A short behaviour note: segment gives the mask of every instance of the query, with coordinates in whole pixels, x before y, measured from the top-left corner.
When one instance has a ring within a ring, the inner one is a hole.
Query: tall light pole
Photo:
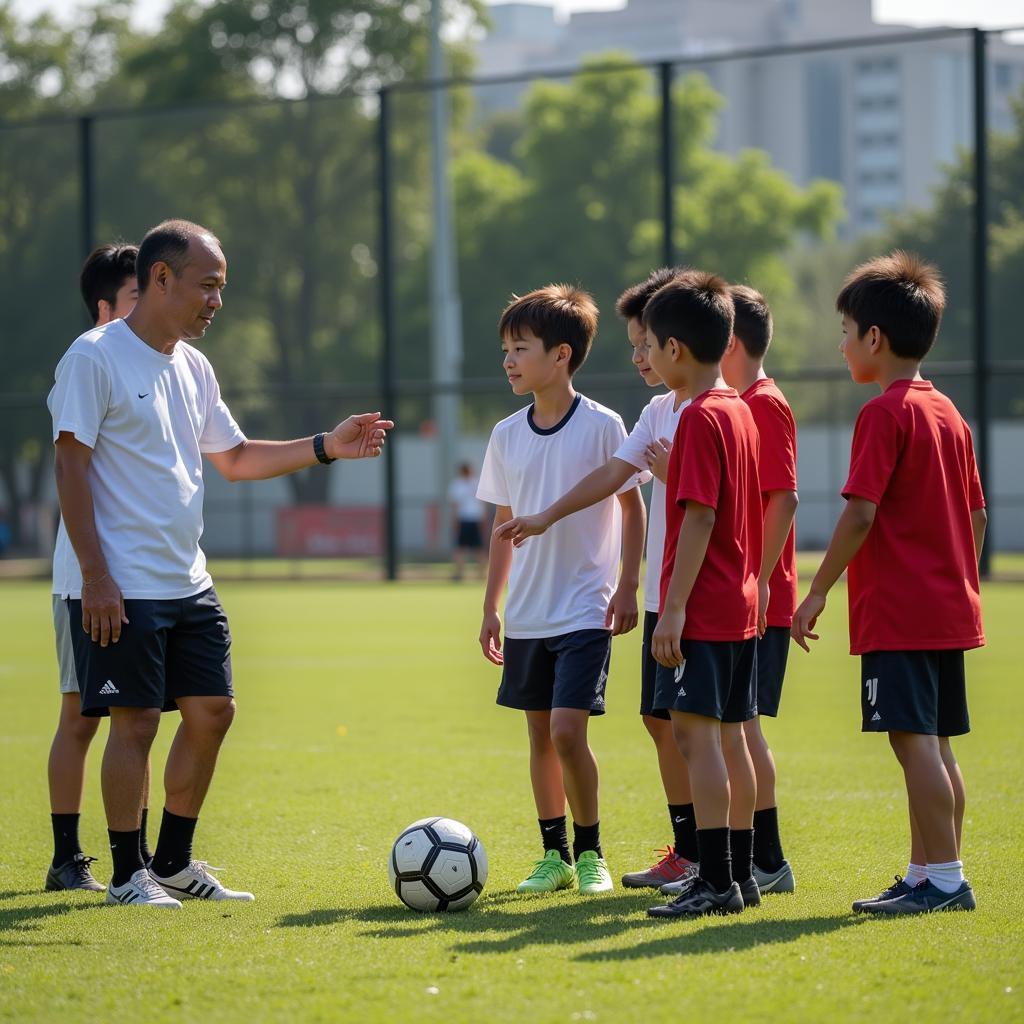
[[[448,137],[449,99],[447,90],[439,85],[446,77],[446,64],[441,35],[443,18],[441,0],[431,0],[431,21],[430,78],[435,84],[431,92],[431,153],[433,220],[433,250],[431,264],[431,365],[434,390],[432,405],[436,434],[437,505],[442,549],[448,551],[451,541],[449,528],[448,485],[453,475],[459,434],[461,396],[456,387],[461,379],[462,359],[461,319],[450,184],[448,174]]]

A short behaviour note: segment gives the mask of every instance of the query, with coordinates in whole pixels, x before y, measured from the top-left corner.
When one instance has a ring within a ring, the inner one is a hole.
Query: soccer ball
[[[487,879],[488,867],[486,854],[480,841],[467,826],[450,818],[434,817],[419,820],[408,826],[394,842],[388,864],[389,881],[399,898],[411,909],[425,912],[463,910],[470,906],[480,894]]]

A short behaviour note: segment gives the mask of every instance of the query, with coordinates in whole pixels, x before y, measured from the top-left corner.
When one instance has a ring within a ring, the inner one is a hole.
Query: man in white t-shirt
[[[459,582],[463,577],[466,557],[475,557],[482,576],[485,570],[487,554],[483,539],[483,522],[486,506],[476,496],[478,481],[469,462],[465,462],[459,465],[458,474],[449,486],[448,499],[453,508],[454,542],[454,568],[453,579]]]
[[[608,498],[640,469],[649,469],[654,476],[646,549],[644,638],[642,651],[640,711],[645,727],[655,743],[662,782],[667,800],[673,839],[658,862],[645,870],[623,875],[622,882],[625,887],[642,888],[682,882],[695,875],[697,855],[696,825],[687,768],[675,741],[669,711],[654,707],[654,685],[657,666],[651,651],[651,638],[658,621],[660,576],[665,535],[665,486],[668,456],[682,409],[689,403],[684,392],[672,391],[655,396],[645,407],[630,435],[618,446],[612,458],[539,513],[510,520],[495,531],[495,541],[510,541],[518,547],[527,537],[538,536],[572,514],[571,529],[575,529],[582,510]],[[643,381],[652,388],[663,383],[648,361],[647,334],[642,318],[649,297],[680,273],[681,268],[661,268],[623,293],[617,301],[617,312],[625,320],[633,361]]]
[[[43,885],[48,892],[74,889],[103,892],[106,888],[94,878],[89,865],[96,860],[83,854],[79,840],[79,824],[88,749],[98,729],[99,719],[82,715],[67,605],[56,582],[53,587],[52,608],[61,702],[58,724],[48,757],[48,779],[54,846],[54,853]],[[135,264],[138,246],[125,244],[106,244],[95,249],[84,262],[80,277],[80,292],[95,326],[100,327],[131,312],[138,295]],[[144,862],[150,858],[146,837],[149,779],[147,765],[140,828],[140,851]]]
[[[618,501],[609,496],[522,549],[504,545],[490,557],[480,641],[485,658],[504,667],[496,703],[525,712],[530,743],[530,772],[544,853],[517,891],[541,894],[576,885],[583,894],[605,893],[614,887],[600,845],[597,764],[587,738],[589,717],[603,714],[612,635],[629,631],[637,622],[636,594],[644,532],[644,509],[638,486],[647,476],[635,473],[617,489]],[[552,285],[516,299],[503,312],[499,326],[506,374],[515,395],[533,394],[534,403],[495,425],[491,434],[476,496],[497,506],[496,524],[546,507],[576,481],[611,458],[627,435],[619,415],[574,391],[571,378],[587,356],[596,330],[597,310],[589,294],[568,285]],[[497,604],[507,582],[504,648]],[[566,800],[573,815],[574,839],[570,855],[565,812]],[[621,548],[622,570],[616,586]]]
[[[68,604],[84,716],[111,715],[101,780],[114,866],[106,902],[135,906],[181,907],[180,898],[252,901],[251,893],[228,891],[191,852],[194,832],[221,744],[234,715],[228,622],[214,590],[201,548],[204,456],[229,480],[265,479],[336,459],[379,455],[390,423],[374,412],[348,418],[328,433],[286,442],[248,441],[224,404],[210,361],[188,342],[201,339],[221,307],[227,267],[219,241],[208,229],[179,219],[158,225],[143,238],[137,258],[139,301],[129,316],[78,337],[58,365],[48,403],[52,417],[62,521],[54,563],[54,578]],[[169,753],[165,772],[166,802],[158,842],[149,871],[140,859],[139,830],[146,763],[162,711],[178,709],[182,720]]]

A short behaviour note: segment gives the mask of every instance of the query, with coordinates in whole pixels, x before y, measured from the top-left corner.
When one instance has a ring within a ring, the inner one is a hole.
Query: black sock
[[[143,807],[141,812],[140,829],[140,839],[139,843],[140,851],[140,855],[145,865],[152,859],[152,854],[148,847],[147,834],[147,830],[148,808]]]
[[[57,868],[73,858],[77,854],[82,853],[78,836],[79,814],[51,814],[54,842],[53,868]]]
[[[169,812],[165,807],[152,867],[153,872],[159,877],[168,878],[186,868],[191,860],[193,838],[198,819],[179,816]]]
[[[676,854],[694,863],[698,860],[697,829],[693,803],[684,805],[668,805],[669,814],[671,819],[674,837],[674,845]]]
[[[741,883],[750,878],[752,874],[752,853],[754,838],[754,829],[730,829],[730,848],[732,880]]]
[[[120,886],[128,882],[133,874],[144,866],[139,853],[139,830],[121,832],[108,830],[109,839],[113,864],[113,873],[111,879],[111,885]]]
[[[573,859],[578,860],[581,853],[585,851],[593,851],[597,853],[598,857],[602,856],[599,833],[599,822],[586,826],[579,825],[574,820]]]
[[[551,819],[538,819],[545,853],[550,850],[557,850],[565,863],[571,864],[572,860],[569,852],[566,817],[564,816]]]
[[[732,884],[732,876],[730,850],[730,831],[728,827],[709,829],[699,829],[697,833],[699,856],[699,876],[708,882],[716,892],[724,892]]]
[[[754,824],[754,836],[753,861],[761,870],[771,873],[778,871],[782,866],[784,859],[779,832],[777,806],[755,811],[753,820]]]

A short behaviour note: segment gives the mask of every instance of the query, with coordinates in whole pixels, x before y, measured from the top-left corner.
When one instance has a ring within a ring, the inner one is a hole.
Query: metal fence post
[[[396,394],[393,314],[392,199],[390,137],[391,93],[388,87],[382,87],[379,93],[378,137],[379,185],[379,227],[380,231],[378,271],[382,345],[380,365],[380,379],[383,413],[384,417],[394,417]],[[395,463],[395,440],[391,439],[384,447],[384,470],[385,574],[387,580],[394,581],[398,576],[396,468]]]
[[[674,172],[674,139],[672,115],[672,87],[673,67],[670,63],[665,62],[658,64],[661,103],[660,108],[661,180],[661,208],[663,231],[663,266],[673,266],[675,261],[674,248],[674,219],[673,196]]]
[[[81,200],[80,221],[80,228],[83,259],[89,255],[95,245],[94,182],[93,153],[93,117],[88,115],[78,118],[79,132],[79,163]]]
[[[974,403],[977,462],[985,490],[990,496],[995,493],[991,476],[990,445],[991,427],[988,388],[989,358],[989,310],[988,268],[989,243],[987,176],[988,169],[987,54],[987,33],[975,27],[973,34],[974,166],[973,243],[972,263],[973,277],[973,312]],[[986,539],[980,558],[980,573],[985,577],[989,576],[992,544]],[[986,538],[992,536],[991,506]]]

